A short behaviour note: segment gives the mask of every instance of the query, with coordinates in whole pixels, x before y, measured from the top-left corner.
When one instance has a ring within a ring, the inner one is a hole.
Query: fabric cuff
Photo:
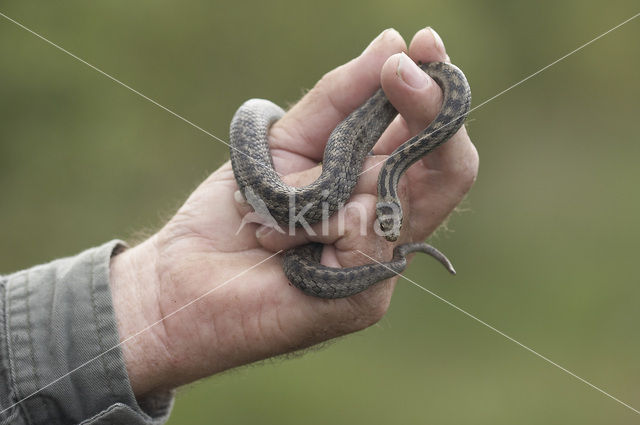
[[[6,346],[9,362],[13,403],[20,403],[13,409],[21,409],[17,416],[24,416],[28,424],[103,424],[124,423],[134,425],[141,424],[162,424],[168,419],[173,402],[173,392],[165,392],[137,401],[131,388],[119,342],[109,283],[109,269],[111,256],[127,247],[122,241],[115,240],[72,257],[58,260],[10,275],[5,277],[4,316]]]

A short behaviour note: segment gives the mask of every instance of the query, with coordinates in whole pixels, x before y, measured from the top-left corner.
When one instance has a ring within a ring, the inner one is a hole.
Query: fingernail
[[[256,230],[256,238],[261,238],[271,233],[274,229],[275,228],[263,225]]]
[[[429,77],[403,52],[400,56],[396,73],[401,80],[414,89],[420,89],[426,87],[429,82]]]
[[[371,47],[384,38],[386,34],[390,32],[395,31],[393,28],[388,28],[383,31],[364,49],[362,53],[364,53],[368,51]]]
[[[246,200],[240,191],[241,190],[238,190],[234,192],[234,200],[238,203],[242,204],[246,203]]]
[[[437,32],[431,27],[427,27],[427,28],[431,33],[434,39],[436,45],[439,50],[443,53],[447,52],[446,51],[443,41]]]

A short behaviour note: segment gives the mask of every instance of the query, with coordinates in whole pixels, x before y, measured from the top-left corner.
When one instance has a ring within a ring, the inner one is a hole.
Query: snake
[[[338,124],[329,136],[323,155],[321,173],[315,181],[303,187],[296,187],[285,184],[275,169],[269,149],[269,131],[272,125],[284,115],[285,110],[265,99],[251,99],[243,103],[234,114],[230,126],[230,156],[233,172],[241,194],[266,221],[281,230],[280,225],[294,230],[304,222],[310,225],[328,218],[347,202],[357,182],[365,160],[382,134],[398,113],[386,96],[381,87],[373,95]],[[470,88],[464,73],[453,64],[442,62],[419,63],[420,68],[438,84],[443,92],[442,105],[437,116],[425,129],[396,148],[384,162],[378,176],[376,214],[380,229],[387,241],[397,241],[402,227],[403,213],[398,194],[398,181],[409,167],[448,140],[463,124],[470,110],[471,98]],[[324,244],[310,243],[284,251],[282,266],[285,275],[291,284],[311,296],[329,299],[348,297],[359,293],[381,281],[402,273],[407,265],[407,254],[415,252],[426,253],[440,262],[450,273],[455,274],[453,266],[444,254],[425,242],[401,244],[395,247],[391,261],[342,268],[324,266],[320,261]]]

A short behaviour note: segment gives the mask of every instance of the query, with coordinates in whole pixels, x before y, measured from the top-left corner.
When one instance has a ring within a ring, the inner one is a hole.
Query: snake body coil
[[[336,212],[349,198],[356,184],[365,159],[381,135],[398,113],[380,88],[376,93],[338,125],[331,134],[325,148],[321,174],[316,181],[304,187],[297,188],[284,184],[274,169],[268,145],[269,127],[285,113],[282,109],[267,100],[252,99],[244,103],[232,118],[230,134],[232,167],[241,192],[259,213],[266,215],[277,223],[289,227],[289,223],[303,219],[310,224],[316,223]],[[388,240],[394,241],[398,238],[402,223],[402,211],[397,194],[397,185],[401,176],[410,166],[447,140],[461,127],[469,111],[471,98],[469,86],[463,73],[455,65],[439,62],[421,64],[422,69],[437,82],[443,92],[443,104],[439,114],[426,129],[397,148],[384,163],[378,179],[378,200],[376,212],[380,226]],[[321,244],[313,243],[285,251],[283,269],[291,283],[310,295],[325,298],[338,298],[353,295],[380,281],[403,271],[406,266],[406,255],[411,252],[423,252],[433,256],[453,272],[453,268],[444,255],[426,243],[414,243],[401,245],[396,248],[391,262],[344,268],[331,268],[320,264]]]

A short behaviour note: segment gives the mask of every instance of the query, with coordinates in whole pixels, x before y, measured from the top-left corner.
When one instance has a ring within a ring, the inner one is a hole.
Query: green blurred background
[[[479,178],[463,209],[433,241],[452,257],[460,274],[453,280],[426,258],[418,258],[407,273],[412,279],[631,405],[640,409],[640,281],[637,256],[640,237],[640,147],[636,120],[640,107],[640,17],[477,110],[470,116],[469,131],[482,156]],[[266,97],[282,105],[291,104],[324,73],[355,56],[385,27],[395,27],[408,39],[420,28],[430,24],[440,33],[454,62],[464,70],[470,81],[476,105],[640,11],[638,1],[432,1],[310,2],[288,1],[119,1],[0,2],[1,11],[225,140],[233,110],[249,97]],[[115,237],[131,239],[141,230],[157,228],[204,177],[229,158],[226,147],[0,17],[0,272],[6,273],[92,246]],[[624,424],[640,422],[640,416],[405,281],[398,286],[388,315],[376,326],[300,358],[270,362],[216,376],[180,390],[170,424],[446,424]]]

